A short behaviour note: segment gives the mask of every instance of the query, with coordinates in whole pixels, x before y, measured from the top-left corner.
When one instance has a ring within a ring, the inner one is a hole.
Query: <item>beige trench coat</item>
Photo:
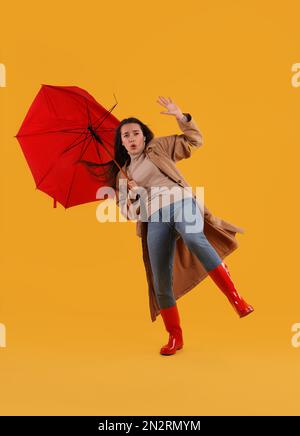
[[[150,160],[165,174],[182,187],[190,186],[186,181],[176,166],[176,162],[190,157],[194,149],[198,149],[203,143],[202,136],[195,122],[190,114],[185,113],[189,121],[183,121],[177,120],[179,126],[183,133],[153,138],[146,146],[145,151]],[[189,249],[184,242],[181,236],[177,234],[176,239],[174,259],[173,278],[173,288],[174,296],[176,300],[191,290],[205,278],[208,274],[200,261]],[[236,239],[236,233],[244,233],[244,229],[214,216],[204,204],[204,233],[206,237],[222,259],[239,247],[238,243]],[[149,302],[151,320],[154,321],[160,312],[154,289],[153,279],[147,245],[147,227],[148,223],[139,220],[137,215],[136,230],[137,236],[141,237],[143,260],[148,284]],[[120,170],[116,178],[116,202],[118,206],[120,201],[118,187],[120,178],[126,179]],[[133,200],[127,199],[127,207],[129,207]],[[122,168],[126,175],[126,163]],[[197,201],[195,194],[193,194]]]

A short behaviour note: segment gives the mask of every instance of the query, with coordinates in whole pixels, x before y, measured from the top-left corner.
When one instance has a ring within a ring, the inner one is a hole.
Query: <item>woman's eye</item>
[[[140,134],[140,132],[136,132],[133,134],[138,135]],[[127,137],[130,135],[126,134],[122,136]]]

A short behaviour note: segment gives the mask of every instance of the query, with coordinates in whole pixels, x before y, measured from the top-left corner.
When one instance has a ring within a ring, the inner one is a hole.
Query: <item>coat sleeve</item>
[[[168,136],[164,136],[157,138],[157,146],[171,158],[175,162],[185,159],[190,157],[193,149],[196,149],[203,145],[203,138],[201,133],[196,123],[192,117],[189,113],[184,113],[186,120],[178,120],[176,117],[179,126],[183,133]]]

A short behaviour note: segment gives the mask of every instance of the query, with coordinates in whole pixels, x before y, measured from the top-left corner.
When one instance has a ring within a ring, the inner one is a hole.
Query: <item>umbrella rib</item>
[[[107,116],[109,115],[116,106],[118,103],[118,102],[114,93],[113,94],[116,102],[108,112]],[[95,125],[98,121],[99,120],[101,120],[102,117],[101,117],[97,120],[95,121]],[[95,129],[98,129],[99,126],[96,126]],[[106,119],[104,117],[104,120],[102,122]],[[102,123],[98,124],[101,125],[101,124]]]
[[[76,144],[71,145],[71,146],[66,149],[63,150],[60,154],[57,159],[61,157],[62,155],[71,149],[77,146],[86,140],[88,136],[88,134],[86,134],[85,137]],[[39,181],[37,185],[35,186],[38,188],[42,182],[47,176],[51,170],[52,170],[55,165],[57,161],[57,160],[50,166],[50,167],[47,171],[42,177]],[[79,139],[77,137],[75,141]],[[80,137],[82,135],[81,133]]]
[[[97,133],[101,132],[112,131],[113,131],[116,129],[114,128],[106,128],[108,129],[103,129],[99,131],[98,129]]]
[[[92,123],[92,122],[89,109],[88,103],[86,102],[87,111],[88,117],[88,123],[91,127]]]
[[[97,140],[93,137],[95,136],[92,136],[93,140],[96,150],[99,160],[102,162],[102,160],[99,150],[98,141],[95,141]],[[108,165],[104,163],[101,163],[97,165],[98,167]],[[107,163],[110,164],[111,160],[110,162]]]
[[[98,141],[93,137],[94,144],[96,148],[97,154],[100,160],[102,160],[101,157],[99,149]],[[103,163],[97,165],[98,167],[103,166],[103,167],[111,164],[112,161],[109,161],[107,164]]]
[[[96,131],[99,127],[105,120],[110,114],[115,107],[116,107],[117,103],[116,104],[112,106],[112,108],[108,110],[106,114],[104,116],[103,120],[101,121],[100,122],[99,124],[94,127],[94,128]],[[97,123],[102,117],[99,118],[99,119],[94,122]]]
[[[102,141],[102,144],[101,144],[105,150],[110,156],[113,161],[114,159],[114,158],[108,149],[104,144]],[[109,143],[107,144],[111,146],[111,144]],[[107,140],[106,142],[108,142]]]
[[[44,87],[42,87],[42,91],[45,98],[45,100],[47,104],[49,112],[50,114],[51,112],[51,111],[57,116],[55,109],[55,107],[52,103],[46,91],[46,88]]]
[[[113,161],[109,161],[106,163],[101,163],[101,164],[89,161],[83,160],[78,161],[85,164],[88,166],[101,167],[111,165],[111,162]]]
[[[92,136],[93,142],[95,146],[98,157],[101,162],[102,160],[98,147],[98,143],[95,139],[94,136]]]
[[[76,134],[81,133],[81,134],[85,132],[87,130],[83,127],[81,127],[73,130],[69,129],[60,130],[44,132],[40,132],[24,134],[17,134],[16,137],[33,136],[48,134],[57,133],[69,133]],[[74,130],[79,130],[80,128],[81,132],[80,131],[76,131]]]
[[[89,107],[87,102],[86,102],[88,117],[88,121],[90,126],[92,126],[92,121]],[[101,130],[101,132],[109,131],[113,131],[116,129],[112,128],[109,128]],[[99,119],[95,121],[95,123],[100,119],[102,118],[97,118]],[[97,151],[99,158],[100,158],[98,151],[98,148]],[[105,118],[104,119],[102,122],[104,122]],[[104,115],[108,116],[107,114]],[[111,112],[110,110],[109,113]],[[97,133],[99,133],[98,131]],[[97,130],[97,127],[96,128]]]
[[[69,207],[68,206],[71,191],[74,181],[75,177],[78,167],[78,165],[77,164],[73,173],[71,183],[69,189],[65,208]],[[81,147],[84,148],[79,158],[76,163],[80,162],[81,159],[91,142],[91,138],[90,138],[86,146]]]
[[[80,142],[76,143],[75,143],[79,138],[81,136],[84,134],[84,132],[79,135],[79,137],[75,139],[73,143],[71,143],[68,147],[64,149],[59,157],[63,154],[69,151],[73,148],[80,144],[82,142],[86,140],[89,135],[89,133],[87,130],[85,133],[85,139],[84,137]]]

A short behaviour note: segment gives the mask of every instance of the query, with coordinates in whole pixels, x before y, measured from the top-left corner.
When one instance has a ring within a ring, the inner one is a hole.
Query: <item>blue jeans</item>
[[[148,219],[147,243],[151,267],[153,273],[154,287],[155,292],[160,308],[166,308],[174,305],[176,302],[173,291],[173,267],[176,238],[175,230],[180,234],[183,240],[192,253],[198,258],[208,272],[222,263],[220,256],[209,242],[203,232],[204,222],[201,212],[195,198],[189,197],[175,202],[161,208],[152,214]]]

